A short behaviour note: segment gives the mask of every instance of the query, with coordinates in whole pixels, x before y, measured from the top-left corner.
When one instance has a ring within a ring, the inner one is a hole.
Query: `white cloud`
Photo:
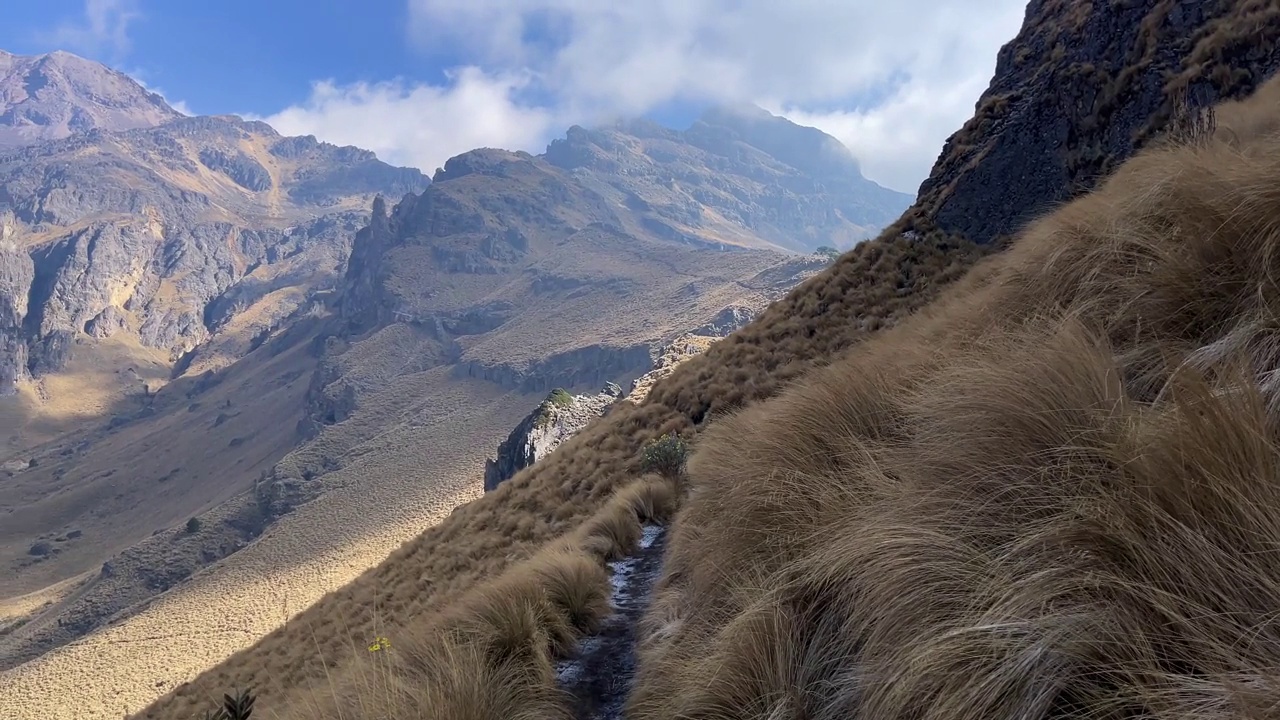
[[[472,66],[451,71],[447,88],[393,81],[374,84],[361,83],[340,87],[329,81],[315,82],[308,101],[262,119],[286,135],[312,134],[331,143],[354,145],[374,151],[383,161],[419,167],[429,174],[451,156],[479,146],[519,149],[535,146],[552,131],[554,116],[550,110],[514,103],[512,95],[527,84],[529,78],[514,74],[492,75]]]
[[[572,123],[590,124],[620,115],[635,115],[672,100],[753,102],[836,135],[857,153],[869,178],[910,193],[927,174],[946,137],[969,118],[993,71],[997,49],[1017,33],[1026,0],[793,0],[784,4],[768,0],[525,0],[514,7],[510,0],[409,0],[409,39],[421,48],[453,57],[466,66],[441,87],[396,83],[342,87],[318,82],[309,101],[267,119],[286,133],[302,132],[372,148],[381,156],[430,168],[449,156],[483,144],[538,151],[548,138]]]
[[[41,35],[44,41],[61,49],[70,49],[89,56],[107,55],[116,58],[122,57],[130,51],[129,25],[141,16],[137,9],[137,0],[85,0],[82,18],[75,22],[64,23]]]

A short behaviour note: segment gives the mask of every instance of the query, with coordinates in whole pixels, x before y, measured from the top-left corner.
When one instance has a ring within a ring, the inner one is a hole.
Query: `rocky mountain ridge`
[[[161,127],[114,132],[95,131],[0,153],[0,231],[5,239],[0,249],[0,344],[9,350],[0,356],[0,392],[14,392],[17,381],[63,370],[73,346],[127,331],[144,347],[160,350],[173,362],[217,334],[238,314],[270,295],[291,288],[297,297],[268,309],[265,326],[296,309],[308,294],[335,281],[355,231],[364,224],[371,199],[378,193],[399,194],[424,188],[429,181],[415,170],[388,166],[366,151],[323,144],[310,137],[284,138],[264,124],[225,117],[177,118]]]
[[[649,231],[662,236],[717,244],[780,248],[805,253],[823,245],[843,249],[872,236],[897,219],[913,198],[880,186],[862,176],[857,159],[838,140],[814,128],[800,126],[750,105],[712,107],[683,132],[636,119],[594,129],[572,126],[564,138],[553,141],[542,158],[569,173],[595,191],[638,212]]]
[[[35,56],[16,55],[0,50],[0,148],[17,146],[59,139],[96,129],[112,131],[155,126],[184,116],[155,93],[148,91],[127,75],[64,51]]]

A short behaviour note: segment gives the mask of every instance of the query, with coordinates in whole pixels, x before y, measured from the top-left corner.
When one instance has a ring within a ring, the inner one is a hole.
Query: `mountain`
[[[788,397],[754,415],[751,409],[815,367],[829,364],[927,305],[986,256],[997,255],[1030,215],[1097,183],[1095,167],[1112,168],[1166,129],[1184,76],[1205,90],[1195,103],[1247,96],[1275,71],[1280,32],[1275,4],[1238,0],[1209,3],[1174,3],[1158,0],[1118,3],[1033,0],[1019,35],[1002,49],[999,70],[969,123],[949,140],[915,204],[887,233],[852,250],[768,308],[751,324],[676,368],[638,404],[621,402],[548,455],[397,549],[382,564],[297,614],[283,627],[152,704],[140,717],[185,718],[227,689],[251,687],[259,694],[257,708],[304,709],[310,717],[343,717],[333,698],[404,704],[375,709],[393,718],[398,707],[431,707],[446,717],[453,703],[482,697],[493,715],[566,712],[555,696],[557,660],[571,659],[574,639],[598,626],[611,592],[606,560],[617,564],[641,541],[640,521],[667,518],[654,483],[641,477],[645,450],[664,433],[713,431],[727,413],[747,412],[721,439],[739,468],[758,460],[777,470],[755,493],[735,495],[734,477],[692,489],[730,531],[713,537],[685,530],[678,519],[665,557],[731,557],[725,538],[788,544],[827,509],[821,502],[794,514],[780,534],[752,522],[788,498],[779,488],[804,488],[812,465],[855,462],[822,438],[864,429],[863,412],[828,414],[845,406],[828,401],[846,386],[870,388],[902,359],[947,360],[918,348],[886,349],[819,397]],[[746,615],[709,611],[692,629],[704,642],[690,645],[688,659],[730,672],[714,677],[736,679],[737,696],[696,696],[696,685],[712,676],[674,673],[648,675],[681,682],[649,684],[649,695],[681,702],[690,715],[794,715],[808,708],[782,705],[835,686],[826,676],[810,684],[787,682],[807,661],[785,668],[759,664],[795,647],[784,640],[752,655],[751,637],[790,638],[785,623],[819,613],[832,621],[808,634],[815,657],[825,658],[823,640],[844,627],[831,610],[859,611],[857,603],[827,602],[816,579],[786,608]],[[692,620],[660,611],[699,606],[681,593],[691,580],[674,566],[658,586],[675,604],[658,605],[639,627],[641,673],[651,672],[648,652]],[[370,657],[363,641],[385,634],[397,649],[432,661],[403,666],[404,682],[376,700],[358,690]],[[1090,112],[1063,105],[1058,87],[1085,88],[1071,77],[1087,62],[1128,91],[1155,81],[1157,93],[1119,92]],[[762,458],[742,440],[770,441],[769,430],[789,406],[788,420],[814,438],[810,446],[780,448]],[[744,644],[709,646],[731,618]],[[1072,147],[1099,153],[1098,163],[1067,163]],[[955,387],[940,377],[920,393],[924,401]],[[734,577],[739,597],[759,598],[762,587]],[[999,402],[1003,388],[986,384],[973,402]],[[990,443],[994,437],[964,424],[964,414],[954,431]],[[554,583],[568,576],[581,604],[574,605]],[[890,413],[898,405],[867,401],[865,415]],[[24,691],[55,675],[52,665],[21,685]],[[889,599],[929,585],[914,575],[915,584],[884,595]],[[1052,711],[1071,713],[1074,698],[1064,696]],[[1152,125],[1150,138],[1136,141],[1127,132]],[[1038,389],[1056,387],[1055,378],[1024,381]],[[865,577],[877,583],[893,574],[880,567]],[[694,480],[714,468],[712,460],[701,460]],[[457,643],[439,643],[444,630],[457,631]],[[755,680],[783,682],[757,694]],[[994,447],[988,463],[1004,459],[1006,448]],[[905,620],[888,629],[911,632],[916,626]],[[1009,369],[995,357],[991,378]],[[914,652],[923,646],[914,640],[896,647]],[[967,646],[969,659],[993,657]],[[721,698],[755,705],[715,705]],[[1043,428],[1041,417],[1019,427]],[[985,703],[1006,693],[980,693]],[[972,275],[975,287],[991,275]],[[902,523],[921,519],[896,513]]]
[[[25,145],[42,141],[59,139],[96,129],[114,131],[152,127],[184,116],[156,94],[148,91],[127,75],[69,53],[60,51],[38,56],[22,56],[0,51],[0,148]]]
[[[845,248],[874,235],[897,218],[913,198],[882,187],[863,177],[856,159],[838,140],[814,128],[802,127],[755,106],[712,107],[688,129],[678,132],[647,121],[629,121],[596,130],[572,127],[565,138],[551,143],[544,158],[603,194],[615,196],[643,217],[652,230],[675,238],[684,232],[727,244],[774,247],[806,253],[822,246]]]
[[[11,279],[0,305],[25,308],[0,329],[12,344],[23,334],[26,347],[0,360],[0,392],[14,392],[17,380],[64,370],[74,341],[82,335],[106,340],[124,329],[145,348],[155,348],[176,360],[267,295],[294,286],[307,289],[342,261],[343,244],[367,216],[367,207],[376,193],[403,193],[424,188],[429,181],[415,170],[388,166],[366,151],[318,143],[312,138],[283,138],[265,124],[224,117],[183,117],[159,127],[110,132],[95,129],[69,138],[15,149],[0,154],[0,214],[7,243],[3,261]]]
[[[120,681],[90,682],[76,718],[124,709],[104,694],[124,686],[129,709],[244,647],[482,491],[483,461],[553,386],[579,391],[628,381],[653,369],[661,346],[684,333],[734,327],[828,264],[827,257],[788,251],[851,242],[879,220],[846,199],[839,188],[865,183],[854,164],[813,165],[812,131],[775,119],[773,132],[810,139],[772,145],[729,117],[678,133],[642,123],[572,130],[542,155],[483,148],[453,157],[429,180],[415,170],[390,167],[366,151],[280,135],[263,123],[220,117],[178,117],[148,128],[93,129],[0,151],[0,362],[7,397],[0,397],[0,565],[0,664],[5,692],[50,670],[67,679],[84,670]],[[142,648],[133,639],[175,633],[186,639],[139,663],[114,655]],[[91,662],[68,660],[93,647]],[[131,638],[98,642],[101,633]],[[222,600],[208,602],[209,582]]]

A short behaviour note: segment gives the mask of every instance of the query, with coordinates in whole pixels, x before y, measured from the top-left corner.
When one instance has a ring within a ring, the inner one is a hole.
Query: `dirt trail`
[[[615,610],[605,621],[599,632],[582,642],[577,656],[557,664],[557,674],[563,687],[575,696],[575,716],[581,720],[621,720],[623,706],[631,686],[636,664],[635,654],[638,623],[648,604],[651,590],[660,573],[666,534],[666,527],[649,525],[644,528],[640,549],[630,557],[609,563],[612,574],[613,592],[611,600]]]

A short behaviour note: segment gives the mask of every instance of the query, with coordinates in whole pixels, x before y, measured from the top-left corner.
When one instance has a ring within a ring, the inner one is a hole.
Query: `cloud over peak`
[[[509,0],[409,0],[408,40],[423,52],[455,59],[457,68],[439,85],[393,82],[340,86],[318,81],[308,101],[265,118],[285,133],[311,133],[330,141],[367,146],[389,161],[413,164],[429,171],[451,156],[482,144],[535,151],[567,126],[644,113],[671,101],[753,103],[833,134],[853,150],[870,178],[896,189],[913,192],[929,170],[946,137],[967,119],[993,71],[997,49],[1017,32],[1025,0],[899,0],[893,3],[816,0],[653,0],[641,4],[598,0],[526,0],[513,7]]]

